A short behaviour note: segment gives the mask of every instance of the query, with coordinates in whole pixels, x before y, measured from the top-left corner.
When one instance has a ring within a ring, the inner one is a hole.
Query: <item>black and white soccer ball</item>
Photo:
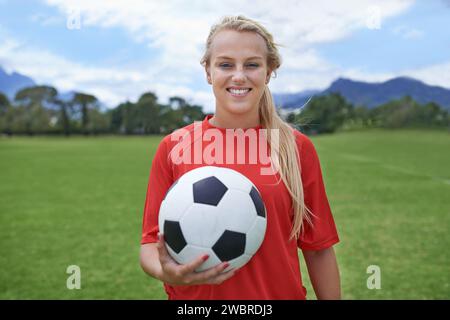
[[[259,191],[249,179],[237,171],[226,168],[211,166],[204,166],[190,171],[181,176],[169,189],[161,205],[159,213],[159,228],[164,235],[168,252],[178,263],[183,264],[191,262],[200,255],[207,253],[210,258],[195,271],[202,271],[215,266],[227,260],[230,264],[224,272],[232,268],[239,268],[246,264],[258,250],[264,238],[267,224],[266,209]]]

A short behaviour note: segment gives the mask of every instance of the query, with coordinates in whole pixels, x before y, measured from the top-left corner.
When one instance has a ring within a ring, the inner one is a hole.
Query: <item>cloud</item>
[[[422,81],[428,84],[450,88],[450,60],[446,62],[420,68],[408,70],[405,70],[404,73],[405,75],[413,77]]]
[[[366,22],[372,18],[368,9],[375,6],[381,26],[386,19],[400,14],[412,5],[413,0],[346,0],[342,1],[314,0],[295,1],[291,0],[257,0],[250,2],[232,0],[214,1],[184,0],[152,1],[136,0],[132,2],[123,0],[95,1],[84,0],[46,0],[47,5],[57,8],[65,21],[79,10],[81,27],[120,28],[126,30],[132,39],[149,47],[159,53],[138,65],[123,67],[105,64],[100,66],[84,64],[72,61],[41,48],[32,47],[13,39],[0,43],[0,63],[30,76],[42,83],[51,83],[64,90],[81,90],[93,93],[112,106],[126,99],[136,99],[139,94],[151,90],[164,102],[170,95],[181,95],[194,103],[203,104],[208,112],[213,110],[214,96],[205,81],[202,68],[199,63],[210,27],[224,15],[241,13],[262,22],[274,36],[276,42],[285,45],[280,50],[284,60],[277,79],[273,79],[270,84],[272,91],[284,92],[325,87],[336,77],[349,72],[332,65],[321,57],[314,48],[316,44],[338,41],[349,36],[357,30],[368,27]],[[56,23],[57,19],[44,16],[34,16],[35,20],[43,24]]]
[[[381,20],[397,15],[412,5],[413,0],[346,0],[337,2],[325,0],[257,0],[250,2],[233,0],[213,1],[191,1],[183,0],[153,1],[135,0],[132,5],[127,1],[120,0],[102,1],[76,0],[47,0],[48,5],[57,7],[64,15],[76,8],[80,11],[83,22],[86,26],[117,27],[122,27],[129,31],[138,41],[148,41],[150,45],[162,48],[171,52],[186,52],[197,53],[196,47],[202,46],[212,23],[216,22],[222,15],[242,13],[263,22],[280,40],[294,47],[337,40],[349,35],[355,30],[366,26],[371,11],[367,8],[376,8]],[[179,43],[186,44],[180,49]]]
[[[4,66],[6,70],[11,71],[13,70],[31,77],[39,84],[51,84],[64,91],[73,90],[88,92],[96,95],[103,101],[112,107],[117,103],[123,101],[126,96],[130,95],[135,97],[146,89],[145,84],[145,72],[136,70],[108,68],[89,66],[67,60],[63,57],[54,54],[41,48],[34,48],[13,38],[6,36],[3,32],[0,36],[3,40],[0,45],[0,65]]]

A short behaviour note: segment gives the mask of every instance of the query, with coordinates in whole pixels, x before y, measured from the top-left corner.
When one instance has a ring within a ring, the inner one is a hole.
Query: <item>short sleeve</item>
[[[304,229],[297,241],[298,247],[304,250],[320,250],[325,249],[339,242],[339,238],[331,210],[326,193],[319,158],[315,148],[311,140],[305,134],[297,133],[297,144],[299,149],[301,168],[301,176],[303,185],[305,204],[312,212],[314,216],[311,217],[312,223],[312,227],[308,222],[304,221]]]
[[[152,162],[148,183],[144,208],[141,244],[157,242],[157,235],[159,231],[158,218],[160,206],[168,189],[169,189],[173,182],[171,166],[168,155],[168,148],[166,139],[163,139],[159,144]]]

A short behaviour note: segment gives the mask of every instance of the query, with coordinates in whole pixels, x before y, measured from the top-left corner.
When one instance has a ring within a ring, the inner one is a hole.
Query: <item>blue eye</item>
[[[245,66],[252,68],[256,68],[259,67],[259,64],[255,63],[250,63]],[[223,63],[219,65],[221,68],[230,68],[232,65],[228,63]]]

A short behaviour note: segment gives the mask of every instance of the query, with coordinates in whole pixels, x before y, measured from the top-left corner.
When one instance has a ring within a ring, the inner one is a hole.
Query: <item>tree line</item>
[[[109,134],[165,134],[195,121],[203,120],[204,116],[201,106],[188,104],[183,98],[175,96],[169,99],[169,104],[162,104],[158,103],[156,94],[149,92],[142,94],[136,103],[127,101],[110,110],[102,111],[98,99],[93,95],[75,92],[69,100],[64,100],[59,97],[56,89],[49,86],[35,86],[20,90],[16,94],[13,101],[9,101],[5,95],[0,92],[0,132],[7,135],[18,134],[32,135],[43,134],[60,134],[64,135],[81,134],[86,135]]]
[[[300,113],[292,112],[287,115],[287,121],[297,127],[300,131],[311,134],[332,133],[341,130],[358,130],[368,128],[387,128],[391,129],[400,128],[446,128],[450,130],[450,116],[449,111],[432,102],[421,104],[417,102],[409,96],[405,96],[399,99],[393,100],[374,108],[370,109],[364,106],[355,106],[345,100],[343,96],[337,93],[329,93],[331,94],[313,97],[302,109]]]
[[[168,104],[160,104],[155,93],[147,92],[141,95],[137,102],[125,102],[112,109],[102,111],[98,100],[95,96],[79,92],[75,92],[70,99],[66,100],[60,98],[56,89],[50,86],[35,86],[19,90],[11,102],[4,94],[0,93],[0,133],[8,135],[18,134],[27,135],[52,134],[63,135],[81,134],[86,135],[111,134],[167,134],[190,123],[203,120],[205,116],[201,106],[189,104],[185,99],[175,96],[170,98]],[[332,133],[338,130],[347,130],[371,128],[450,128],[450,113],[435,103],[420,104],[408,96],[384,104],[372,109],[361,106],[354,106],[337,93],[313,97],[300,112],[290,112],[285,119],[303,132],[311,134]]]

